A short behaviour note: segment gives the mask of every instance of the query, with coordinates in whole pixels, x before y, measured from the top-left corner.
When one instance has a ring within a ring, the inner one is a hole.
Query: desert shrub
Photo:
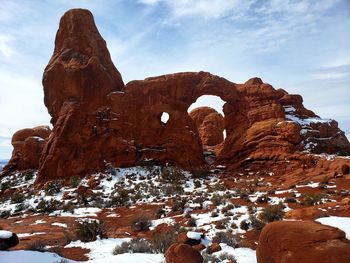
[[[216,239],[218,239],[219,243],[226,243],[227,245],[232,247],[235,248],[238,246],[238,243],[235,237],[232,233],[228,231],[223,231],[225,232],[217,232],[216,235]]]
[[[219,221],[216,221],[216,228],[219,229],[225,229],[228,225],[229,219],[227,218],[225,218]]]
[[[237,192],[237,193],[241,199],[247,202],[250,202],[249,195],[247,191],[243,189],[239,189]]]
[[[15,192],[15,193],[11,195],[11,203],[20,203],[24,202],[25,198],[24,194],[19,192]]]
[[[7,219],[11,214],[11,210],[2,210],[4,211],[0,211],[0,218]]]
[[[149,242],[144,239],[138,238],[134,238],[136,239],[133,239],[129,242],[124,242],[114,248],[112,253],[115,255],[126,253],[153,253],[153,250]]]
[[[151,240],[152,245],[154,252],[159,253],[165,253],[170,246],[174,243],[176,242],[176,233],[172,231],[168,232],[162,232],[156,233],[158,232],[153,233]]]
[[[226,185],[220,182],[219,182],[217,183],[216,183],[212,185],[207,186],[209,192],[212,192],[223,191],[227,190],[227,187],[225,186]]]
[[[344,164],[341,166],[341,170],[343,174],[349,174],[350,172],[350,166],[346,164]]]
[[[121,187],[120,187],[116,189],[114,195],[111,200],[111,206],[123,206],[127,205],[130,200],[129,196],[130,192],[128,190]]]
[[[231,229],[237,229],[238,228],[236,223],[234,222],[232,222],[230,226]]]
[[[256,207],[252,205],[248,205],[248,208],[247,206],[249,214],[252,214],[256,211]]]
[[[183,213],[183,212],[188,200],[185,198],[175,198],[177,199],[173,199],[173,201],[172,208],[171,208],[173,212],[177,212],[177,211],[181,213]]]
[[[246,220],[242,220],[240,224],[240,228],[243,230],[248,230],[250,225],[248,221]]]
[[[256,217],[252,215],[249,219],[250,219],[251,225],[254,230],[258,231],[262,230],[262,229],[265,225],[265,223]]]
[[[235,262],[235,258],[234,256],[229,254],[226,252],[224,252],[217,256],[212,254],[208,253],[208,251],[205,251],[202,255],[203,259],[203,263],[221,263],[227,261]]]
[[[229,204],[227,205],[221,209],[221,211],[224,215],[225,214],[234,208],[234,205],[233,204]]]
[[[73,188],[77,188],[79,185],[82,179],[82,178],[78,176],[74,176],[70,178],[70,186]]]
[[[93,220],[94,221],[88,220],[82,220],[84,221],[77,222],[76,230],[75,234],[77,239],[83,241],[81,242],[86,242],[95,241],[97,238],[98,235],[101,239],[103,238],[107,238],[107,236],[105,228],[103,223],[99,221]]]
[[[29,205],[22,203],[17,204],[15,207],[15,211],[13,212],[19,212],[27,209],[28,207],[29,209]]]
[[[165,195],[170,196],[176,194],[180,194],[180,195],[184,193],[184,190],[182,185],[180,184],[172,184],[168,183],[170,184],[166,184],[164,188],[163,189],[163,190],[165,194]]]
[[[32,179],[33,179],[34,175],[34,171],[33,170],[29,170],[25,172],[24,175],[24,180],[28,181]]]
[[[199,179],[200,178],[206,178],[210,175],[210,171],[206,169],[196,169],[198,170],[193,170],[191,171],[192,177],[193,178]]]
[[[151,225],[151,223],[150,218],[146,215],[139,215],[133,218],[135,219],[132,220],[132,224],[131,226],[133,231],[138,231],[136,232],[143,231],[147,231]]]
[[[44,213],[51,213],[55,211],[60,209],[60,207],[61,203],[58,201],[54,199],[47,201],[45,199],[41,199],[41,200],[38,204],[36,208],[41,212]]]
[[[5,191],[7,189],[12,188],[10,187],[14,184],[12,183],[11,183],[8,181],[1,183],[0,188],[1,191]]]
[[[218,257],[209,253],[207,252],[209,251],[206,251],[202,253],[203,261],[203,263],[221,263],[221,260],[218,259]]]
[[[144,239],[137,238],[132,240],[131,239],[130,246],[130,251],[133,253],[152,253],[152,247],[151,247],[149,242]]]
[[[275,194],[275,190],[273,189],[269,189],[271,190],[268,190],[267,194],[270,195],[271,195]]]
[[[74,205],[70,202],[66,202],[68,203],[65,203],[62,207],[63,212],[68,212],[73,213],[75,208],[74,209]]]
[[[162,216],[166,214],[166,212],[164,208],[165,207],[161,207],[159,208],[155,211],[155,215],[157,218],[161,218]]]
[[[220,195],[216,194],[214,194],[211,199],[212,203],[216,206],[223,204],[225,201],[224,197]]]
[[[187,226],[190,227],[196,227],[197,226],[196,219],[194,218],[190,218],[187,222]]]
[[[179,168],[175,167],[162,167],[160,175],[162,181],[174,184],[180,184],[184,181],[185,177],[185,176],[181,170]]]
[[[225,252],[221,253],[218,257],[221,261],[223,261],[227,260],[233,262],[236,260],[234,256],[229,254],[230,253]]]
[[[48,195],[53,195],[59,193],[61,190],[62,185],[62,181],[60,180],[53,180],[55,181],[51,181],[46,184],[45,189],[45,193]]]
[[[320,193],[316,193],[312,194],[306,195],[301,203],[302,205],[307,206],[312,206],[317,204],[321,204],[322,203],[322,199],[326,196],[324,194]]]
[[[195,180],[194,183],[195,188],[200,188],[202,184],[201,183],[199,180]]]
[[[269,205],[264,208],[262,212],[259,216],[261,220],[267,223],[275,221],[282,220],[284,215],[283,206],[279,204],[280,205]]]
[[[218,215],[219,214],[215,211],[214,211],[211,213],[211,217],[217,217]]]
[[[129,242],[123,242],[119,245],[118,245],[113,249],[112,254],[115,255],[127,253],[129,253],[129,246],[130,248]]]
[[[44,247],[46,246],[43,242],[39,240],[40,241],[36,241],[28,246],[27,249],[28,250],[35,251],[44,252],[48,250]]]
[[[297,199],[293,197],[286,197],[285,200],[285,202],[290,203],[296,203],[297,201]]]

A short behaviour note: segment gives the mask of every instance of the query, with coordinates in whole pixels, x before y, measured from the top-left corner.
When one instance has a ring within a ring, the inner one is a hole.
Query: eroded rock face
[[[257,249],[257,259],[258,263],[276,263],[280,262],[291,263],[297,262],[314,263],[321,263],[336,262],[343,263],[350,262],[350,241],[345,238],[345,233],[338,229],[316,223],[312,221],[281,221],[271,223],[264,227],[260,235],[259,242]]]
[[[15,169],[20,170],[33,169],[37,169],[39,164],[39,160],[44,147],[46,144],[50,134],[52,130],[47,126],[40,126],[32,128],[28,128],[17,131],[13,136],[11,142],[14,148],[13,150],[11,159],[7,165],[3,168],[3,172],[6,173],[10,171]]]
[[[214,146],[220,144],[224,139],[223,135],[224,127],[224,120],[223,116],[213,109],[209,107],[200,107],[193,110],[189,113],[190,116],[194,121],[197,127],[201,141],[204,146]]]
[[[82,9],[73,9],[63,15],[56,38],[54,53],[44,73],[43,80],[45,103],[52,118],[53,130],[43,151],[32,151],[38,161],[40,157],[39,171],[36,183],[41,185],[46,181],[59,178],[68,180],[71,176],[82,175],[102,171],[111,165],[117,167],[133,166],[147,162],[177,165],[186,169],[196,168],[205,164],[203,154],[202,140],[207,145],[221,141],[220,132],[213,128],[216,124],[220,126],[219,116],[209,114],[203,121],[205,129],[197,129],[198,125],[187,113],[188,107],[203,95],[217,95],[225,102],[223,110],[225,116],[223,120],[227,135],[217,154],[217,164],[225,164],[230,170],[254,164],[266,167],[283,162],[292,155],[299,156],[299,166],[304,160],[300,151],[318,152],[323,151],[332,153],[349,151],[349,143],[335,121],[323,121],[311,111],[304,108],[301,96],[288,94],[285,90],[275,89],[258,78],[253,78],[242,84],[235,84],[225,79],[206,72],[190,72],[171,74],[134,81],[124,85],[121,77],[111,60],[105,42],[100,35],[90,12]],[[167,123],[162,123],[161,114],[166,111],[170,117]],[[12,163],[19,158],[15,154]],[[309,144],[317,140],[317,145]],[[211,136],[215,132],[219,135]]]

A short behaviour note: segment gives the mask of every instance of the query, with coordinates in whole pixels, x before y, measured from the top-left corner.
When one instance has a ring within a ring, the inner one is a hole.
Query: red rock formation
[[[131,166],[150,161],[154,163],[168,163],[187,168],[194,168],[204,165],[204,161],[201,137],[193,120],[187,113],[188,107],[203,95],[217,95],[225,102],[223,109],[225,127],[227,136],[217,155],[217,164],[225,164],[231,169],[253,165],[268,167],[275,165],[285,166],[285,159],[296,155],[296,164],[300,167],[307,157],[299,152],[305,150],[312,152],[349,152],[349,144],[343,132],[338,129],[336,122],[323,122],[312,112],[303,107],[301,96],[289,94],[283,90],[277,90],[255,77],[242,84],[235,84],[223,78],[204,72],[191,72],[166,75],[130,82],[124,86],[121,76],[111,61],[105,42],[99,34],[90,11],[74,8],[63,15],[56,38],[54,54],[45,70],[43,79],[45,103],[52,117],[53,131],[41,155],[38,175],[36,184],[42,184],[46,181],[58,178],[68,179],[72,176],[104,171],[109,165],[117,167]],[[171,116],[166,124],[159,119],[164,111]],[[202,140],[209,144],[217,143],[205,138],[202,134]],[[215,118],[208,121],[211,128]],[[41,151],[35,151],[37,160]]]
[[[224,120],[223,116],[213,109],[209,107],[200,107],[193,110],[189,113],[190,116],[194,121],[197,127],[201,141],[204,146],[214,146],[220,144],[224,139],[223,135],[224,127]]]
[[[39,164],[39,160],[43,149],[49,137],[51,131],[48,126],[40,126],[33,128],[28,128],[20,130],[15,133],[12,138],[12,144],[14,148],[13,150],[11,159],[7,165],[3,169],[5,174],[15,169],[20,170],[33,169],[37,169]]]
[[[199,252],[193,248],[189,245],[180,243],[176,243],[172,245],[171,245],[167,251],[165,255],[167,263],[184,263],[182,262],[191,263],[202,263],[203,259]]]
[[[271,223],[264,227],[260,235],[259,242],[257,249],[257,263],[276,263],[280,262],[291,263],[297,262],[314,263],[325,263],[334,262],[343,263],[350,262],[350,241],[345,238],[345,233],[337,229],[310,221],[281,221]]]

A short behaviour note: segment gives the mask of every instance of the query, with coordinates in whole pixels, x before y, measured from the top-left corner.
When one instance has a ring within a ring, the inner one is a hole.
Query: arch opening
[[[224,142],[226,138],[225,117],[223,111],[223,107],[226,102],[222,100],[219,96],[213,95],[203,95],[198,97],[196,101],[192,103],[188,109],[188,114],[194,121],[197,127],[198,131],[203,147],[203,152],[210,152],[215,153],[215,155],[219,154],[222,147],[220,147]]]

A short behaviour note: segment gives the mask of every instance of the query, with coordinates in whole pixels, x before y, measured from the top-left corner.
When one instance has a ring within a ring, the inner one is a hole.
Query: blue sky
[[[146,77],[182,71],[195,71],[204,70],[224,77],[233,82],[241,83],[254,76],[258,76],[276,88],[283,88],[290,93],[297,93],[303,96],[305,105],[322,117],[336,119],[343,130],[350,135],[350,0],[273,0],[269,1],[249,0],[141,0],[137,1],[79,0],[0,0],[0,159],[9,158],[12,150],[10,139],[13,133],[19,129],[49,123],[50,118],[44,105],[41,81],[43,71],[52,54],[55,35],[60,18],[66,10],[77,7],[88,8],[94,15],[98,27],[108,46],[115,64],[121,73],[125,82]]]

